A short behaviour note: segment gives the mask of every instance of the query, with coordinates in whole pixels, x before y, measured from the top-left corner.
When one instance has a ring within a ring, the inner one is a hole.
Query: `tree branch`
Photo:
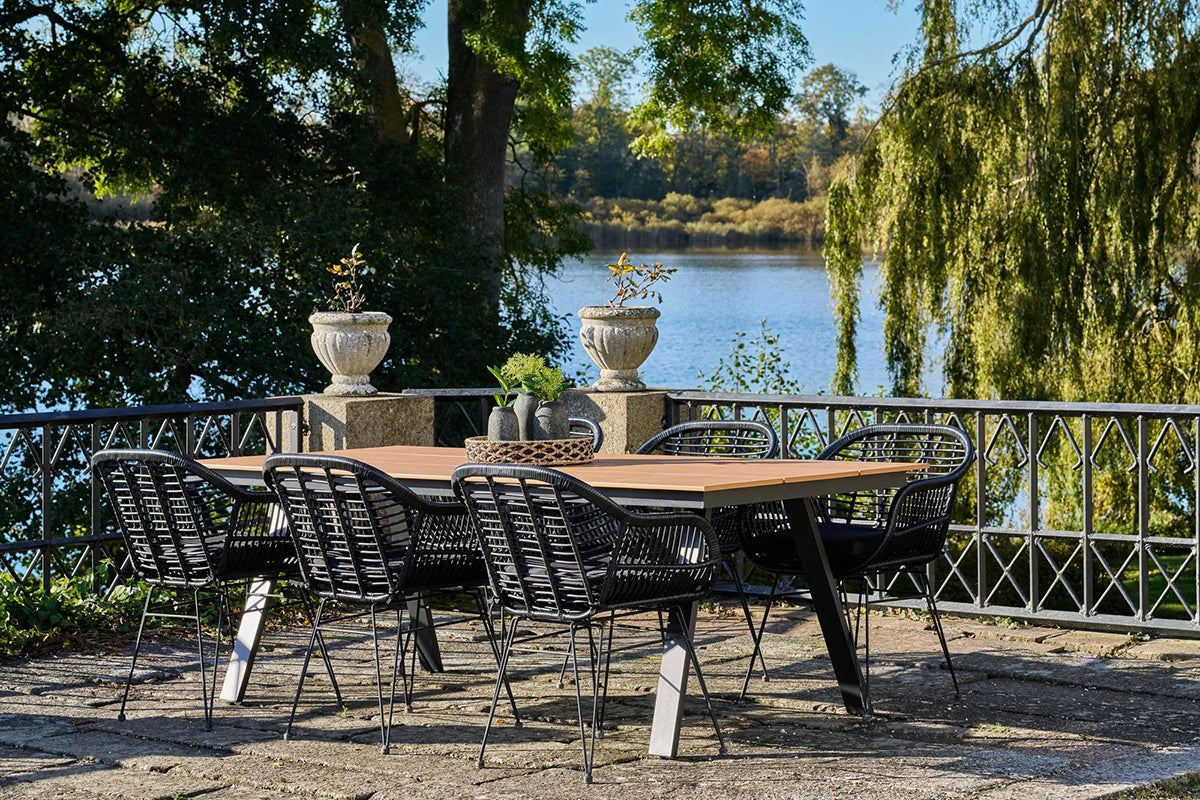
[[[1033,49],[1037,36],[1043,28],[1046,20],[1057,5],[1059,0],[1038,0],[1037,5],[1032,13],[1000,39],[983,47],[928,62],[921,65],[917,72],[906,80],[911,81],[933,70],[959,61],[986,56],[1004,48],[1020,37],[1029,26],[1034,25],[1024,46],[1014,54],[1010,60],[1008,70],[1023,56],[1028,55]],[[856,151],[856,155],[861,153],[885,118],[895,109],[895,93],[891,93],[883,109],[863,138],[862,142]]]
[[[99,40],[91,31],[65,18],[57,11],[53,5],[32,5],[21,11],[11,11],[0,14],[0,26],[10,28],[27,22],[37,17],[45,17],[55,24],[83,38]]]

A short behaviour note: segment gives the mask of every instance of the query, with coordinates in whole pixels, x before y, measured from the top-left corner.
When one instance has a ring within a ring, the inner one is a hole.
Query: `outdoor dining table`
[[[781,500],[795,544],[805,568],[804,574],[846,710],[857,715],[863,712],[863,681],[851,635],[817,528],[812,498],[841,492],[890,488],[904,485],[906,473],[921,466],[912,464],[784,459],[727,459],[708,457],[598,454],[593,462],[556,468],[592,485],[620,504],[693,510],[701,513],[719,507]],[[361,460],[400,480],[416,492],[435,497],[453,496],[449,478],[455,468],[466,461],[464,448],[395,446],[336,451],[335,455]],[[687,653],[681,639],[685,631],[669,624],[664,640],[649,751],[655,756],[676,756],[688,676]],[[236,703],[243,695],[258,644],[272,583],[265,579],[253,583],[231,656],[221,698]],[[260,485],[264,455],[208,460],[202,463],[238,484]],[[435,640],[430,632],[420,644],[423,661],[437,669],[440,665]],[[682,616],[693,629],[698,604],[692,603]],[[410,612],[429,613],[410,605]]]

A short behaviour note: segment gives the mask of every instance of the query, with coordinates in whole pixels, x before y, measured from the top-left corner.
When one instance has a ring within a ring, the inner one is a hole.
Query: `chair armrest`
[[[695,600],[708,594],[716,580],[720,557],[720,548],[715,531],[707,520],[687,512],[661,514],[630,514],[622,526],[598,595],[600,604],[607,607],[646,606]]]
[[[899,489],[892,499],[887,518],[887,529],[889,534],[928,524],[949,516],[959,480],[959,476],[939,476],[911,481]]]
[[[906,485],[893,497],[884,534],[875,550],[852,571],[869,568],[876,569],[923,564],[937,557],[943,550],[959,476],[942,476],[914,481]]]

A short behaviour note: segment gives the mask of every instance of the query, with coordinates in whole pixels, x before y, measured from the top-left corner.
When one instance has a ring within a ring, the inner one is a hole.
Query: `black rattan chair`
[[[585,438],[591,438],[594,452],[599,452],[603,443],[603,431],[597,422],[591,419],[582,417],[571,417],[569,420],[569,429],[571,437]]]
[[[880,575],[909,575],[918,596],[926,601],[957,696],[960,692],[931,587],[922,569],[942,553],[959,482],[976,457],[973,444],[963,430],[948,426],[901,424],[877,424],[853,431],[829,445],[816,458],[873,462],[920,462],[927,468],[910,473],[908,482],[898,489],[868,490],[819,498],[816,503],[818,526],[833,577],[838,580],[844,605],[847,600],[846,582],[855,581],[860,585],[858,617],[852,622],[857,645],[860,619],[864,646],[864,705],[869,712],[869,620],[868,605],[884,587]],[[759,568],[777,575],[756,635],[753,648],[758,651],[780,575],[798,575],[802,570],[781,505],[756,505],[744,544],[745,553]],[[752,670],[747,672],[741,695],[745,695]],[[886,586],[890,599],[897,599],[893,585]]]
[[[649,440],[635,452],[639,454],[659,453],[669,455],[713,456],[735,458],[772,458],[778,455],[779,441],[774,430],[768,424],[751,420],[704,420],[681,423],[666,429]],[[736,553],[742,549],[742,529],[753,510],[730,506],[715,509],[710,517],[717,534],[724,568],[735,588],[750,634],[754,636],[755,628],[735,560]],[[763,680],[768,680],[767,668],[760,649],[755,651],[762,667]]]
[[[567,626],[574,672],[585,781],[590,784],[597,732],[601,727],[611,651],[612,618],[618,610],[654,610],[666,612],[687,631],[687,621],[682,607],[708,594],[715,580],[719,554],[715,532],[705,519],[686,513],[640,514],[627,511],[588,485],[554,470],[528,466],[469,464],[458,468],[453,475],[454,488],[470,511],[486,563],[491,591],[512,623],[507,627],[491,708],[477,762],[480,767],[520,619]],[[592,696],[591,744],[585,730],[575,635],[582,630],[587,632]],[[688,632],[684,641],[723,753],[725,745]],[[607,648],[601,631],[599,650],[591,627],[597,616],[609,614]]]
[[[211,729],[222,621],[229,619],[228,581],[296,571],[295,550],[279,520],[272,520],[273,494],[250,491],[236,486],[191,459],[166,451],[113,449],[96,452],[91,461],[94,476],[100,479],[110,500],[136,576],[149,585],[118,717],[123,719],[147,617],[190,618],[196,624],[206,731]],[[212,682],[207,678],[204,639],[201,628],[201,592],[215,591],[219,598],[216,639],[212,655]],[[193,590],[193,614],[180,613],[174,609],[155,611],[152,602],[156,593],[166,589]]]
[[[462,504],[427,500],[376,468],[348,458],[322,455],[275,455],[264,462],[264,478],[282,506],[299,560],[300,573],[308,589],[320,599],[285,736],[289,737],[314,645],[323,632],[347,633],[333,624],[357,616],[370,617],[375,655],[382,751],[388,753],[397,676],[402,682],[406,710],[410,710],[417,649],[413,647],[413,666],[406,671],[404,662],[415,623],[404,633],[403,618],[406,601],[444,590],[466,590],[474,595],[497,663],[499,659],[489,608],[483,595],[486,573],[473,528]],[[385,710],[376,612],[396,612],[396,635],[389,699]],[[366,610],[325,619],[329,602],[359,606]],[[514,719],[519,722],[514,701]]]

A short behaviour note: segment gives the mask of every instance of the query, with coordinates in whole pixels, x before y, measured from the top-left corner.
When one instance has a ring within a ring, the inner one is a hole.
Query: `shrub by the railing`
[[[97,638],[102,633],[111,638],[113,633],[132,636],[136,632],[140,611],[145,598],[145,588],[139,585],[119,585],[111,592],[103,596],[93,591],[93,576],[61,577],[53,582],[48,593],[40,585],[24,586],[8,575],[0,573],[0,657],[24,656],[64,648]]]

